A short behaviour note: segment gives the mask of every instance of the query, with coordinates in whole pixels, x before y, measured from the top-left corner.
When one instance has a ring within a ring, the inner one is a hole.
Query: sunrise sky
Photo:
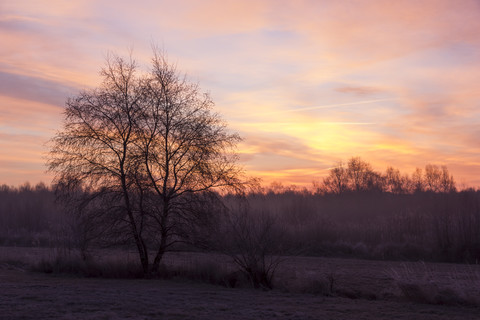
[[[460,185],[480,186],[480,1],[471,0],[393,1],[251,0],[77,1],[1,0],[0,9],[0,184],[18,185],[27,181],[50,183],[51,178],[45,171],[46,142],[61,128],[62,110],[66,99],[81,90],[96,87],[100,83],[99,71],[109,50],[124,56],[132,46],[136,60],[143,66],[148,67],[152,43],[162,46],[173,62],[205,91],[210,92],[219,113],[227,120],[230,129],[239,133],[244,139],[238,149],[242,164],[249,175],[261,177],[267,183],[276,180],[285,184],[310,185],[312,180],[321,178],[336,161],[359,155],[381,172],[391,165],[407,173],[428,163],[446,164]]]

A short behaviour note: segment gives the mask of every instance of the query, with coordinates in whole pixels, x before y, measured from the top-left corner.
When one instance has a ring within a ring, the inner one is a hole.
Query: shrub
[[[252,212],[248,210],[239,210],[237,211],[232,211],[225,224],[223,236],[224,242],[219,249],[225,254],[230,257],[240,270],[250,281],[253,287],[268,290],[273,288],[273,281],[276,270],[284,258],[281,255],[282,251],[281,232],[278,228],[273,217],[269,213],[263,212]]]

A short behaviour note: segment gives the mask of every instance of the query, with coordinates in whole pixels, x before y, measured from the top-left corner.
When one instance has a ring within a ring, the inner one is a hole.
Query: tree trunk
[[[151,270],[152,273],[158,273],[161,260],[166,250],[169,239],[169,232],[167,228],[169,220],[168,218],[169,214],[170,206],[170,200],[167,194],[166,196],[167,192],[166,181],[163,186],[163,209],[162,216],[161,221],[162,219],[162,224],[160,227],[161,232],[160,233],[161,237],[159,247],[153,262]]]
[[[148,251],[144,243],[139,238],[137,242],[137,235],[135,238],[138,251],[141,263],[144,276],[147,277],[149,276],[149,262]]]
[[[159,271],[160,263],[166,250],[166,245],[167,241],[166,237],[162,235],[161,242],[158,250],[155,257],[151,268],[151,272],[157,274]]]

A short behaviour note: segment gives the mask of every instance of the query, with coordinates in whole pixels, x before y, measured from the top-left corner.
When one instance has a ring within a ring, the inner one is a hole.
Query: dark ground
[[[309,294],[258,291],[246,288],[232,289],[183,281],[105,279],[81,278],[58,276],[14,270],[0,270],[0,320],[13,319],[359,319],[480,319],[480,309],[471,307],[429,305],[416,303],[392,301],[371,301],[364,299],[351,299],[339,297],[327,297]]]
[[[166,280],[84,278],[78,276],[49,274],[28,271],[28,266],[43,259],[54,259],[58,252],[48,248],[0,247],[0,320],[15,319],[266,319],[480,319],[480,306],[456,305],[436,305],[407,301],[398,288],[396,277],[424,288],[437,288],[440,293],[445,287],[452,298],[456,293],[480,302],[480,265],[470,265],[412,262],[402,262],[310,257],[288,257],[277,270],[276,287],[273,291],[254,290],[250,288],[226,288],[182,279]],[[168,253],[164,262],[169,266],[196,269],[204,263],[224,263],[226,267],[231,266],[219,255],[195,253]],[[118,262],[136,258],[135,254],[109,250],[98,252],[97,260]],[[333,292],[325,292],[332,284]]]

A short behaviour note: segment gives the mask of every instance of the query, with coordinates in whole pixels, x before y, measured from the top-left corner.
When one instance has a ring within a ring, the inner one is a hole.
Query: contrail
[[[345,103],[328,105],[299,108],[295,109],[281,110],[277,112],[272,112],[268,114],[279,113],[287,112],[306,111],[320,109],[334,108],[339,107],[354,105],[367,104],[371,103],[387,101],[392,101],[397,99],[389,98],[391,99],[378,99],[372,100],[360,101]]]
[[[263,113],[259,113],[256,115],[269,115],[285,113],[314,110],[320,109],[335,108],[339,107],[357,105],[373,103],[380,102],[397,100],[392,98],[391,98],[389,99],[380,99],[361,101],[352,102],[346,103],[317,106],[308,107],[292,109],[282,110],[271,112]]]
[[[377,123],[373,122],[322,122],[319,124],[332,125],[373,125]]]

